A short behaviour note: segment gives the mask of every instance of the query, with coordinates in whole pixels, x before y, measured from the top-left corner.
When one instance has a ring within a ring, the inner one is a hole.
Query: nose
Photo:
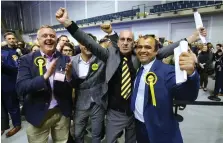
[[[51,35],[47,35],[46,39],[53,39]]]
[[[127,45],[128,43],[126,39],[125,38],[124,45]]]
[[[142,53],[146,52],[146,50],[143,46],[140,51]]]

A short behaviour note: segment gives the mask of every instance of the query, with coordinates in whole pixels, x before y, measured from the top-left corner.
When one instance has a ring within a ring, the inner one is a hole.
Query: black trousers
[[[208,74],[205,69],[202,69],[200,73],[200,86],[202,86],[205,88],[207,87],[208,81]],[[203,85],[204,85],[205,86],[203,86]]]
[[[136,137],[137,143],[150,143],[147,130],[145,124],[140,121],[136,119],[135,121],[136,129]]]
[[[219,92],[220,88],[221,90],[221,94],[223,94],[223,71],[218,71],[217,70],[216,75],[215,85],[214,92],[215,97]]]

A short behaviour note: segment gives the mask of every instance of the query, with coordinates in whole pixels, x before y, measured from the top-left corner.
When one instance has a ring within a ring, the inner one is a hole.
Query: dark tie
[[[133,97],[135,101],[138,91],[138,89],[140,81],[144,68],[143,65],[138,71],[136,77],[135,85],[133,91]],[[135,105],[131,105],[133,110],[135,109]],[[131,104],[134,103],[136,103],[132,101]]]
[[[125,99],[127,100],[129,97],[131,93],[131,79],[130,70],[127,64],[127,60],[128,60],[125,56],[123,59],[122,70],[122,74],[121,89],[121,96]]]

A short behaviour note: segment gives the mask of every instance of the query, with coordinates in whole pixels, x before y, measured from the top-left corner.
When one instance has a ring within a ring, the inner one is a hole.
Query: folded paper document
[[[177,84],[179,84],[187,81],[187,74],[185,70],[181,70],[180,68],[179,61],[179,56],[180,56],[182,52],[188,52],[188,42],[186,41],[181,41],[179,46],[176,48],[174,50],[175,66],[176,83]]]
[[[194,16],[196,27],[196,29],[200,29],[198,28],[203,27],[203,24],[200,13],[196,12],[194,12]],[[201,34],[200,37],[200,38],[203,43],[207,43],[205,37],[204,38]]]

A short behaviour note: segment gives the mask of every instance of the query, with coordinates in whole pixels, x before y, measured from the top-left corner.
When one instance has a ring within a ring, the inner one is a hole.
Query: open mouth
[[[48,40],[43,43],[46,45],[50,45],[50,46],[54,45],[54,42],[50,40]]]

